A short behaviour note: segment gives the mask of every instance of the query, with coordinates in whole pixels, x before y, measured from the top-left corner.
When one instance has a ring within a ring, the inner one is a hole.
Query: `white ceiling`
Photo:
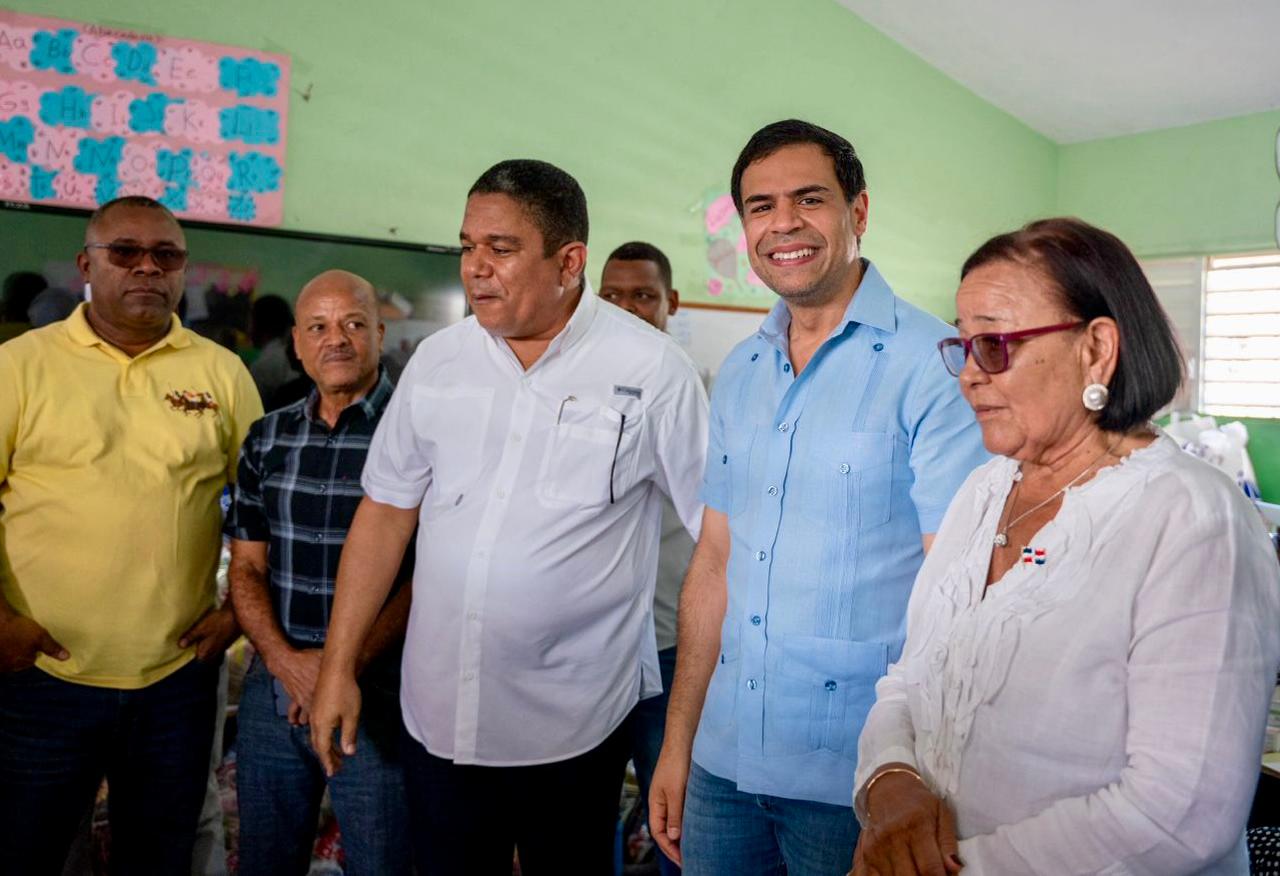
[[[1280,108],[1280,0],[838,0],[842,5],[943,73],[1057,142],[1073,142],[1178,126]]]

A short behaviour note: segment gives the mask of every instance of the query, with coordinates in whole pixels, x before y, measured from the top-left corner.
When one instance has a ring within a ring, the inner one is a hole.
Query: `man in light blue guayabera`
[[[858,835],[851,805],[858,736],[879,679],[901,651],[911,583],[950,500],[969,472],[986,458],[973,414],[937,358],[935,346],[951,327],[897,297],[859,248],[869,211],[862,165],[844,137],[794,119],[769,125],[751,137],[732,171],[732,196],[743,221],[751,267],[780,298],[757,332],[729,353],[715,385],[703,497],[706,508],[701,534],[681,596],[678,661],[662,754],[653,780],[650,804],[652,834],[688,874],[833,874],[847,871]]]

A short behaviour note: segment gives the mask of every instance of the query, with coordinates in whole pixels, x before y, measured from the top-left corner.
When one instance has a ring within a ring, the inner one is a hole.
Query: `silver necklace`
[[[1008,543],[1007,533],[1018,523],[1033,513],[1056,499],[1077,483],[1105,458],[1109,455],[1119,442],[1117,441],[1108,447],[1083,470],[1060,489],[1039,503],[1008,522],[1002,529],[998,530],[993,540],[995,547],[1005,547]],[[1022,481],[1022,473],[1020,467],[1013,477],[1016,483],[1014,496],[1010,508],[1014,503]]]

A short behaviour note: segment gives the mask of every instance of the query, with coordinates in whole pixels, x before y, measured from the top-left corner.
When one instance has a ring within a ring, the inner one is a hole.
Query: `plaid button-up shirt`
[[[267,542],[270,591],[276,614],[287,640],[296,648],[317,648],[323,644],[329,622],[340,556],[352,519],[364,494],[360,480],[370,442],[393,389],[384,369],[372,391],[343,411],[332,429],[315,414],[319,394],[313,389],[306,399],[267,414],[252,426],[242,448],[234,497],[224,527],[225,534],[238,540]]]

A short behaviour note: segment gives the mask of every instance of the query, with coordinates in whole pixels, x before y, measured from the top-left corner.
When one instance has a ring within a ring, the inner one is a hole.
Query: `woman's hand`
[[[887,772],[875,780],[864,800],[867,817],[855,853],[852,873],[856,876],[946,876],[961,872],[954,817],[950,807],[932,792],[919,777],[909,772]]]

